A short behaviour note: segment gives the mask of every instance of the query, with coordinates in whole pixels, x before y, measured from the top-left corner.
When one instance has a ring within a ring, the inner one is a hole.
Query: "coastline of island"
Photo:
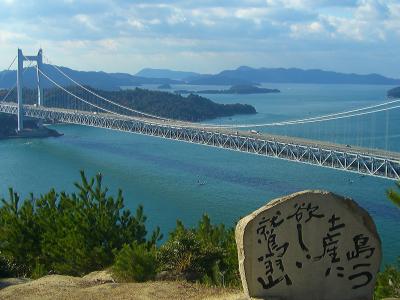
[[[278,89],[274,89],[262,88],[252,85],[234,85],[229,88],[230,89],[220,90],[202,90],[198,91],[182,90],[176,90],[175,93],[180,94],[243,94],[261,94],[274,93],[278,93],[282,92]]]
[[[118,104],[127,108],[127,113],[129,109],[137,110],[147,114],[156,115],[160,117],[184,121],[197,122],[223,117],[227,117],[242,114],[257,114],[256,110],[252,105],[239,103],[225,104],[217,103],[205,97],[195,94],[191,94],[184,96],[171,92],[163,91],[157,91],[139,88],[133,89],[125,89],[117,91],[106,91],[93,89],[95,93]],[[46,98],[45,102],[47,107],[58,107],[68,109],[76,109],[75,102],[64,100],[62,91],[54,89],[46,89]],[[37,100],[37,92],[31,88],[24,91],[26,104],[34,104]],[[13,92],[8,96],[8,101],[13,102],[17,102],[17,94]],[[84,105],[81,110],[86,111],[93,111],[93,107],[89,105]],[[95,103],[96,100],[94,96],[89,96],[86,101]],[[5,91],[0,91],[0,98],[7,92]],[[102,112],[98,108],[95,112]]]
[[[400,87],[397,87],[390,89],[387,93],[388,98],[400,98]]]
[[[17,131],[17,117],[13,115],[9,115],[0,113],[0,140],[10,139],[27,138],[36,138],[59,137],[64,135],[55,130],[42,125],[39,121],[30,119],[25,120],[25,128],[21,131]]]

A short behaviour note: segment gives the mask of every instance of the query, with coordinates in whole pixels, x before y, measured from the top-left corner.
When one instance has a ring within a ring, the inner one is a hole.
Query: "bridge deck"
[[[400,153],[376,149],[363,148],[301,138],[272,135],[265,133],[256,134],[249,131],[239,131],[228,129],[209,127],[194,123],[178,121],[164,121],[140,117],[131,117],[101,113],[95,113],[65,109],[30,106],[26,105],[23,112],[27,116],[57,122],[83,125],[137,133],[200,144],[284,159],[363,174],[391,179],[400,179]],[[0,112],[17,114],[17,107],[15,103],[0,103]]]

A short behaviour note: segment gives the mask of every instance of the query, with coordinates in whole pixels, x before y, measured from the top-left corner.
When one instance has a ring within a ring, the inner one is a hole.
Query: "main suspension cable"
[[[391,110],[400,107],[400,106],[394,106],[378,110],[366,111],[372,109],[400,102],[400,99],[390,101],[368,106],[350,110],[313,117],[287,121],[258,124],[226,124],[222,125],[203,123],[193,123],[194,126],[199,127],[229,129],[240,128],[263,127],[293,125],[310,123],[323,122],[333,120],[348,118],[370,114],[378,112]],[[175,122],[178,120],[169,119],[135,110],[110,100],[92,91],[79,83],[69,76],[55,65],[52,64],[48,58],[46,58],[49,62],[51,66],[59,72],[65,77],[83,89],[95,96],[118,107],[131,111],[141,115],[165,121],[171,121]],[[108,112],[114,114],[125,117],[129,117],[129,116],[116,113],[92,104],[79,97],[84,102],[97,108]]]
[[[51,64],[49,60],[46,58],[49,62],[52,67],[54,68],[61,74],[72,82],[80,87],[86,91],[99,98],[118,107],[125,109],[129,111],[149,117],[157,119],[164,120],[172,121],[174,120],[170,119],[151,114],[142,112],[123,105],[108,99],[96,93],[82,85],[69,76],[59,68],[55,65]]]
[[[17,80],[16,80],[11,89],[9,89],[7,94],[3,97],[4,98],[0,100],[0,102],[5,102],[8,97],[15,88],[17,85]],[[23,75],[26,71],[26,70],[30,68],[32,64],[32,61],[30,61],[29,66],[26,68],[24,68],[22,73]],[[9,67],[8,72],[9,70],[14,63],[16,59],[17,56],[16,56],[13,61],[11,65]]]

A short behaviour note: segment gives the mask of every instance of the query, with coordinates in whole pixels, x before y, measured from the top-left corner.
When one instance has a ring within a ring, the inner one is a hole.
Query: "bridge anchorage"
[[[301,124],[316,123],[365,115],[400,108],[400,99],[394,99],[390,101],[356,109],[314,117],[270,123],[260,124],[219,125],[184,122],[153,115],[139,111],[104,97],[77,82],[58,67],[50,64],[45,68],[52,67],[61,75],[62,80],[80,88],[81,94],[59,83],[43,69],[43,55],[41,49],[36,56],[24,56],[22,50],[18,49],[17,92],[17,98],[10,102],[5,102],[13,88],[7,94],[0,102],[0,112],[18,115],[18,130],[23,130],[23,117],[29,117],[61,123],[74,124],[121,131],[221,148],[318,166],[323,167],[394,180],[400,180],[400,153],[387,151],[379,149],[372,149],[313,140],[259,133],[255,134],[248,131],[239,130],[243,128],[250,128],[274,126],[291,126]],[[25,104],[22,86],[23,61],[37,62],[36,75],[37,99],[30,99],[29,105]],[[63,91],[68,98],[62,105],[51,103],[50,96],[46,96],[46,105],[44,105],[43,83],[45,79],[46,87],[50,84],[56,88]],[[82,95],[82,91],[88,93],[86,97]]]

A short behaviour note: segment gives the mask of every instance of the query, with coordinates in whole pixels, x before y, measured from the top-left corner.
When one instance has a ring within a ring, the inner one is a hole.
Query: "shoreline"
[[[0,140],[12,139],[27,138],[41,138],[56,137],[60,137],[64,135],[65,134],[60,133],[56,130],[45,127],[40,127],[42,128],[32,129],[25,129],[22,131],[18,133],[11,135],[0,135]]]

